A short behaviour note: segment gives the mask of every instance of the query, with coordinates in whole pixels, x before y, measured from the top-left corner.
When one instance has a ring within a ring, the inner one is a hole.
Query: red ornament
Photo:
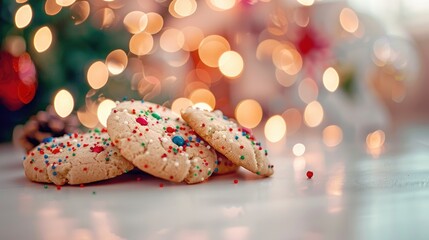
[[[311,171],[307,171],[306,174],[307,178],[310,179],[313,177],[314,173]]]

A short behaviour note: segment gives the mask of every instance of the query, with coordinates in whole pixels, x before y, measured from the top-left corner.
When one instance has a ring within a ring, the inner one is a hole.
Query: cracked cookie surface
[[[210,112],[189,107],[182,112],[182,117],[194,130],[200,136],[219,152],[235,164],[243,167],[254,173],[263,176],[269,176],[273,174],[273,165],[270,164],[267,158],[268,153],[255,138],[250,130],[239,126],[237,124],[226,117],[219,111]]]
[[[106,129],[95,129],[86,133],[80,134],[76,133],[68,134],[58,138],[49,138],[28,153],[23,162],[25,174],[31,181],[39,182],[52,183],[59,185],[69,184],[73,185],[94,182],[112,178],[134,169],[134,166],[120,155],[119,150],[113,146],[107,133]]]
[[[216,153],[212,147],[199,138],[196,134],[178,115],[168,108],[148,102],[142,101],[132,100],[119,103],[112,111],[107,120],[107,128],[109,134],[122,155],[140,169],[154,176],[173,182],[185,182],[189,184],[198,183],[204,181],[211,176],[217,166],[216,161]]]

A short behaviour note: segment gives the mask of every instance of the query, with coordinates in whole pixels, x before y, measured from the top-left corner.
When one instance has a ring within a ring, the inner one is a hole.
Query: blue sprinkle
[[[122,100],[125,101],[129,98],[127,97],[123,97]]]
[[[23,160],[26,160],[26,156],[25,157],[24,155]]]
[[[246,132],[243,131],[242,134],[242,136],[246,136]]]
[[[48,155],[45,154],[44,157],[46,160],[48,157]]]
[[[235,138],[237,141],[239,137],[237,136],[235,136]]]
[[[192,141],[192,136],[190,136],[188,137],[189,141]]]
[[[56,169],[56,166],[54,165],[52,165],[52,169]]]
[[[142,99],[141,102],[142,103],[146,102]]]
[[[180,136],[177,136],[177,135],[173,137],[172,140],[175,144],[179,146],[183,146],[185,144],[185,140]]]
[[[216,168],[214,169],[214,173],[216,173],[220,170],[217,168]]]
[[[77,147],[80,147],[82,145],[78,144],[77,143]]]
[[[45,160],[45,163],[48,164],[50,162],[47,160]]]
[[[190,142],[186,142],[186,145],[189,146],[190,146]]]
[[[224,121],[225,120],[228,120],[228,117],[227,116],[223,116]]]
[[[48,137],[46,138],[45,138],[41,141],[44,143],[48,143],[53,141],[53,137]]]
[[[39,147],[38,146],[37,151],[40,151],[42,149]]]
[[[57,174],[57,172],[54,171],[53,174],[55,177]]]
[[[62,162],[62,159],[59,159],[58,162]]]
[[[196,137],[196,141],[198,144],[201,140],[199,137]]]

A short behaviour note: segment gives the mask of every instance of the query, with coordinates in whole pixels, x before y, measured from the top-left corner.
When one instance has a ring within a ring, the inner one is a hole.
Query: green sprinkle
[[[200,167],[198,166],[196,166],[196,169],[200,169]]]
[[[255,173],[258,175],[260,175],[260,172],[258,171]]]
[[[108,161],[111,159],[107,157],[106,156],[105,160]]]
[[[215,119],[213,117],[209,119],[212,121]]]
[[[153,113],[150,115],[158,120],[162,119],[161,118],[157,113]]]
[[[179,151],[175,148],[172,149],[174,153],[177,153]]]
[[[207,174],[210,176],[212,172],[210,171],[209,170]]]
[[[194,173],[195,178],[197,175],[197,173]]]
[[[48,185],[45,184],[44,187],[44,189],[48,189]]]
[[[75,152],[74,154],[73,152],[72,156],[76,156]]]
[[[141,143],[141,147],[142,145],[144,148],[145,144],[146,143]]]
[[[100,133],[100,131],[97,127],[96,129],[95,127],[94,132],[99,133]]]
[[[128,173],[130,171],[126,170],[125,169],[124,173]]]
[[[241,160],[244,160],[245,158],[244,154],[243,156],[242,154],[240,157]]]

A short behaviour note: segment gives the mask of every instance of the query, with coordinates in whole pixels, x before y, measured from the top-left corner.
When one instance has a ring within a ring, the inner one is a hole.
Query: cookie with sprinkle
[[[195,132],[211,145],[215,149],[226,157],[235,164],[243,167],[254,173],[263,176],[269,176],[273,174],[273,165],[270,164],[267,157],[268,153],[255,138],[250,129],[238,126],[235,122],[226,117],[219,111],[210,112],[203,110],[189,107],[181,113],[182,118],[193,128]]]
[[[57,185],[71,184],[70,185],[89,183],[112,178],[132,170],[134,166],[120,155],[119,151],[112,143],[107,133],[107,129],[95,129],[85,133],[79,133],[67,134],[62,137],[56,138],[48,138],[28,153],[23,162],[25,174],[29,180],[37,182],[53,183]]]
[[[153,103],[143,101],[131,100],[132,101],[117,102],[117,106],[112,111],[107,120],[107,128],[108,132],[115,144],[120,150],[121,154],[138,168],[154,176],[173,182],[185,182],[189,184],[198,183],[204,181],[210,177],[216,167],[216,152],[206,143],[181,119],[179,115],[167,108]]]

